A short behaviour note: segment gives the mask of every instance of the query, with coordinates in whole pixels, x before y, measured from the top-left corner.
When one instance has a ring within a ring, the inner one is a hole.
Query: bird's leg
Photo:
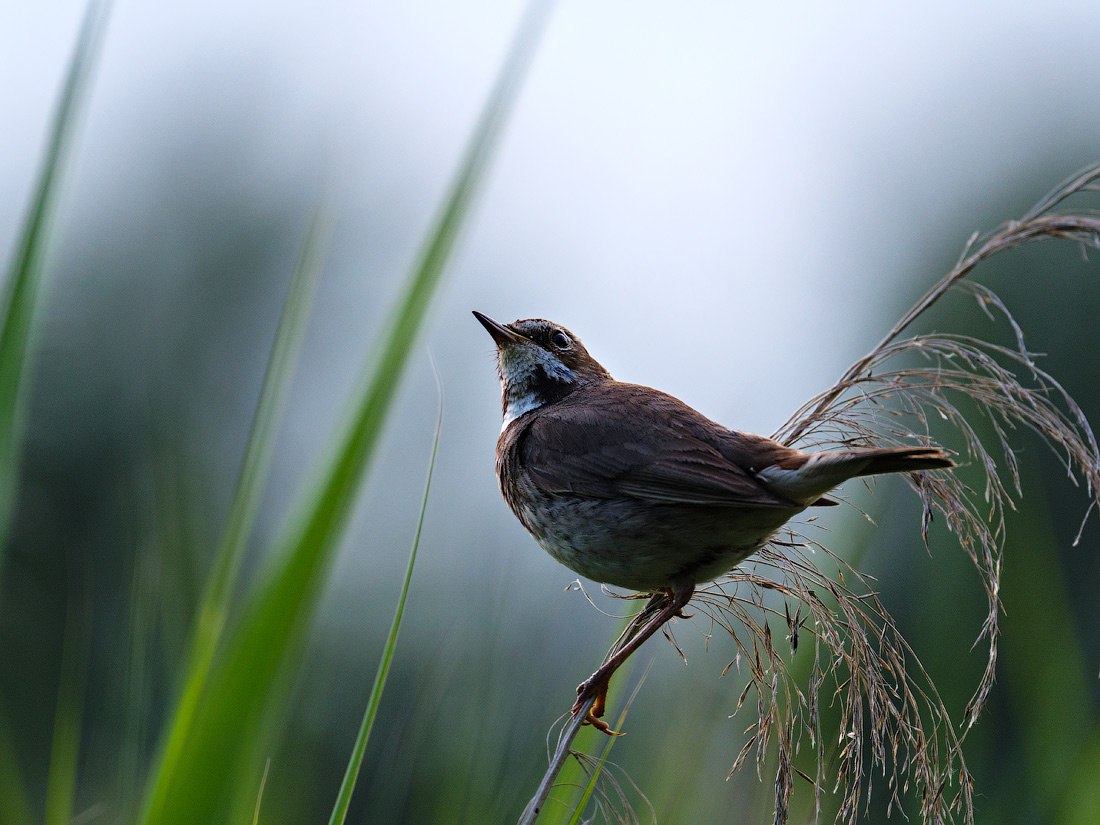
[[[590,698],[594,701],[585,716],[585,722],[611,735],[616,735],[602,719],[605,709],[607,692],[611,676],[643,643],[672,618],[682,615],[682,609],[694,594],[694,586],[690,584],[661,591],[654,595],[649,603],[639,614],[622,638],[626,641],[619,645],[599,669],[577,687],[577,699],[571,710],[575,717]]]

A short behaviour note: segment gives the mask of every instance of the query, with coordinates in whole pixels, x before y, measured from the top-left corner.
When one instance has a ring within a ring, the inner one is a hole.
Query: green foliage
[[[330,819],[330,825],[341,825],[345,821],[352,796],[392,663],[419,547],[438,450],[442,423],[442,387],[440,386],[440,403],[429,466],[414,537],[393,620],[388,634],[353,750]]]
[[[281,410],[285,403],[308,315],[313,289],[320,272],[326,221],[320,208],[315,215],[287,296],[276,334],[226,526],[202,604],[198,608],[188,662],[184,670],[184,683],[175,714],[171,721],[157,768],[151,774],[154,780],[147,817],[156,810],[171,778],[175,775],[207,684],[213,659],[228,618],[229,604],[262,494],[271,458]]]
[[[106,3],[93,2],[87,10],[49,131],[45,153],[13,260],[6,275],[0,295],[0,561],[7,537],[8,525],[15,495],[22,430],[22,411],[26,401],[34,310],[43,278],[43,264],[47,250],[51,220],[55,211],[62,171],[72,143],[83,98],[91,78],[105,23]]]
[[[51,222],[55,211],[61,177],[72,144],[83,100],[91,80],[106,20],[106,4],[93,2],[86,12],[47,137],[46,148],[16,249],[0,293],[0,566],[2,570],[11,514],[16,496],[19,459],[22,447],[23,411],[27,399],[35,308],[42,284]],[[83,677],[83,651],[77,651],[75,638],[68,639],[55,721],[44,818],[48,825],[70,821],[80,746]],[[31,821],[30,806],[7,725],[0,718],[0,775],[0,821],[19,823]]]
[[[483,112],[455,180],[389,321],[373,362],[345,420],[347,424],[300,499],[269,566],[247,600],[240,623],[212,665],[199,699],[183,707],[189,717],[169,750],[169,758],[151,779],[151,793],[142,820],[147,823],[189,823],[242,818],[245,811],[252,812],[260,779],[259,763],[277,740],[280,719],[286,718],[289,680],[300,657],[305,631],[319,604],[320,594],[367,469],[374,455],[413,345],[485,173],[503,122],[512,105],[541,25],[523,29]],[[219,571],[234,565],[219,563]]]
[[[86,659],[87,643],[81,628],[87,624],[84,617],[70,616],[63,656],[60,687],[51,748],[51,759],[46,796],[45,825],[67,825],[72,819],[80,750],[81,732],[87,665]]]
[[[30,825],[34,820],[30,801],[27,794],[25,780],[20,769],[20,763],[7,720],[6,715],[0,714],[0,762],[6,769],[0,772],[0,821],[14,825]]]

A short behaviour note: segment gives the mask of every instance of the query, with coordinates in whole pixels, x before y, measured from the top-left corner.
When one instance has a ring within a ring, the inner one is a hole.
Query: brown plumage
[[[927,447],[844,449],[804,453],[762,436],[738,432],[718,424],[672,396],[652,388],[615,381],[571,332],[547,320],[531,319],[503,325],[474,312],[496,341],[505,421],[498,441],[496,466],[500,487],[509,506],[532,535],[553,557],[588,579],[641,591],[668,592],[666,608],[646,636],[685,605],[697,584],[717,578],[764,545],[785,522],[809,506],[834,504],[823,495],[848,478],[884,473],[921,471],[955,466],[945,451]],[[602,691],[615,666],[602,668],[579,689],[583,698],[591,693],[602,711]]]

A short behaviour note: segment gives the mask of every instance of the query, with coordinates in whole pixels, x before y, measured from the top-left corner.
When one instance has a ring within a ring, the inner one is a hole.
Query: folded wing
[[[620,385],[616,394],[587,393],[583,388],[534,418],[519,435],[519,458],[533,482],[546,493],[581,495],[596,498],[632,498],[651,502],[737,507],[802,508],[768,489],[756,479],[756,470],[798,453],[759,436],[746,436],[721,428],[675,398],[646,388]]]

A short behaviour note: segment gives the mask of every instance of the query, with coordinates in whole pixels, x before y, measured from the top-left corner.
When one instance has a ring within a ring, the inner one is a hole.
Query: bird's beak
[[[526,341],[527,339],[509,327],[501,324],[481,313],[477,311],[472,311],[475,318],[482,324],[492,337],[499,347],[505,344],[517,344]]]

